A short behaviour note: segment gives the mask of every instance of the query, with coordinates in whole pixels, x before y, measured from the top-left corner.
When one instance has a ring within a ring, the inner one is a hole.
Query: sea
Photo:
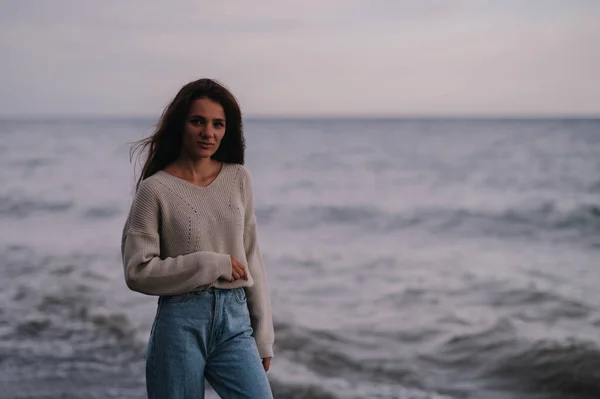
[[[432,119],[306,118],[288,119],[245,119],[246,165],[252,174],[260,245],[266,265],[276,332],[275,355],[268,373],[275,398],[364,399],[600,399],[600,119]],[[141,165],[130,153],[132,143],[152,133],[155,118],[65,118],[5,119],[0,121],[0,399],[99,398],[141,399],[145,397],[145,351],[157,298],[132,292],[125,285],[120,255],[120,237]],[[210,389],[207,398],[218,397]]]

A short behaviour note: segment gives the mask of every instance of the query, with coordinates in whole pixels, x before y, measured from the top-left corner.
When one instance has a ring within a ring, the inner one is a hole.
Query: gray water
[[[260,241],[268,271],[276,325],[276,353],[269,376],[276,398],[475,398],[479,399],[548,398],[598,399],[600,392],[600,120],[247,120],[247,165],[253,176]],[[119,255],[120,233],[133,195],[134,165],[129,162],[130,143],[151,133],[153,120],[115,120],[0,121],[0,398],[144,398],[144,349],[157,299],[128,291],[124,283]]]

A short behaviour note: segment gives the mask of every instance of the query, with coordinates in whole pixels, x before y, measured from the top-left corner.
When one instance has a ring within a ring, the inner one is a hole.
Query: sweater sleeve
[[[131,290],[149,295],[173,295],[192,291],[198,287],[208,285],[221,278],[228,280],[231,278],[232,268],[230,255],[207,251],[201,251],[175,257],[167,257],[161,258],[160,249],[160,203],[158,195],[149,184],[143,181],[135,195],[123,231],[121,245],[121,252],[126,284]]]
[[[251,178],[247,170],[244,170],[243,179],[245,206],[244,245],[249,270],[254,282],[253,286],[246,288],[248,303],[252,326],[254,331],[253,335],[256,341],[259,353],[261,358],[273,357],[274,331],[270,298],[267,282],[265,267],[258,242],[257,233],[256,217],[255,214]]]

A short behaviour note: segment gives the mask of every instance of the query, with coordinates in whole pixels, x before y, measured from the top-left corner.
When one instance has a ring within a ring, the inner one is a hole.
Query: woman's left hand
[[[265,370],[265,372],[269,372],[268,371],[270,367],[270,364],[271,358],[269,357],[262,359],[263,366]]]

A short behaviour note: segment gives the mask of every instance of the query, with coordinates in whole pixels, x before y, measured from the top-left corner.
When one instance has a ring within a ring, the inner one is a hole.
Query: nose
[[[203,128],[200,131],[200,136],[207,138],[211,137],[214,135],[215,131],[214,127],[210,124],[207,124],[201,127]]]

